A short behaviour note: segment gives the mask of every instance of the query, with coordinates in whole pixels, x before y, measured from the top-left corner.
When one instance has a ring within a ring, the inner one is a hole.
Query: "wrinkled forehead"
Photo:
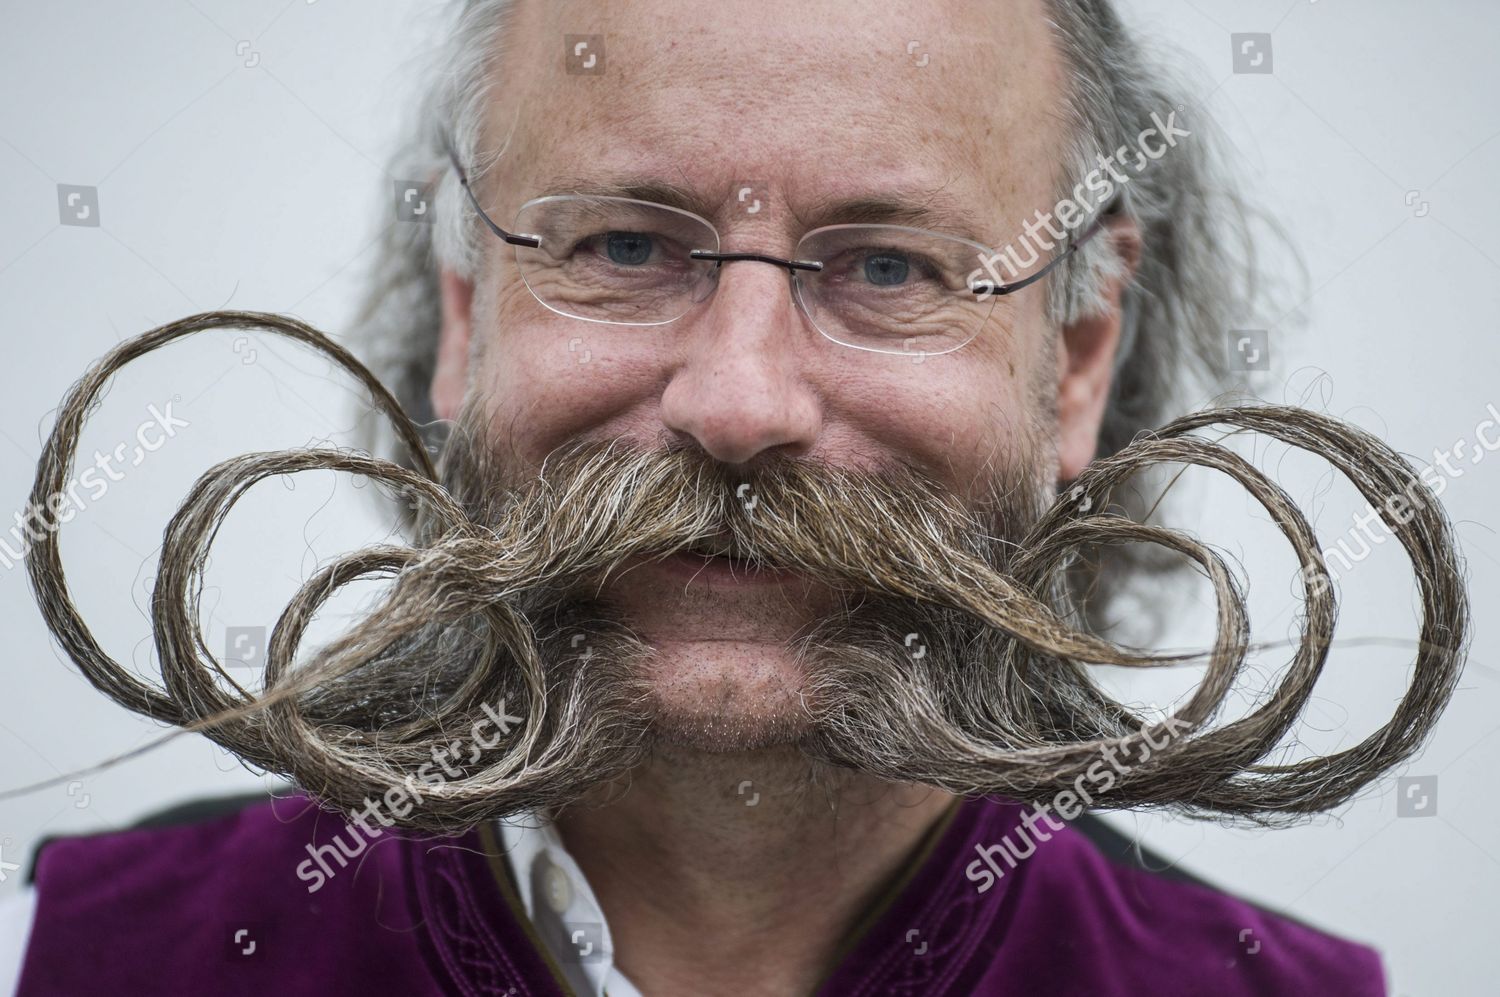
[[[845,0],[642,0],[600,3],[595,0],[519,0],[506,34],[486,126],[489,151],[511,139],[498,173],[518,196],[554,191],[555,180],[608,183],[641,179],[687,187],[711,199],[749,183],[784,197],[793,211],[819,200],[893,196],[932,200],[964,211],[1023,206],[1052,195],[1066,132],[1064,69],[1044,0],[927,0],[917,5]]]

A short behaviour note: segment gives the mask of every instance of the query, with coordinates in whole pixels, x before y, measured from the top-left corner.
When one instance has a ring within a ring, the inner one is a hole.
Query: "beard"
[[[527,465],[507,446],[485,435],[483,408],[472,402],[461,414],[441,462],[441,481],[472,522],[500,531],[534,483],[580,498],[545,509],[551,519],[533,523],[538,535],[561,537],[584,534],[598,551],[564,574],[530,588],[513,604],[545,639],[538,643],[540,671],[561,688],[592,696],[598,687],[577,681],[579,667],[608,670],[622,687],[632,687],[648,743],[719,754],[793,745],[810,754],[861,759],[874,753],[846,741],[867,728],[843,722],[857,707],[877,729],[888,729],[924,708],[909,695],[914,690],[932,702],[955,700],[962,671],[990,671],[1002,644],[982,621],[915,598],[895,596],[881,580],[900,585],[889,566],[856,554],[833,559],[827,551],[899,550],[893,536],[925,533],[951,549],[928,553],[941,561],[977,556],[999,573],[1050,499],[1052,464],[1033,443],[1045,433],[1016,434],[1016,445],[965,502],[914,467],[899,463],[855,473],[809,459],[767,452],[748,465],[723,465],[692,443],[667,436],[654,445],[619,442],[570,444],[536,465]],[[672,539],[633,529],[606,510],[640,504],[647,488],[662,520],[692,523],[691,529]],[[663,653],[664,633],[676,629],[712,634],[715,642],[756,648],[747,660],[727,663],[690,640],[687,653]],[[675,557],[692,581],[661,584],[649,567]],[[744,587],[696,583],[705,570],[715,578],[776,584]],[[481,663],[473,656],[458,667],[471,672]],[[935,518],[924,507],[950,513]]]
[[[693,447],[593,441],[565,447],[534,468],[503,460],[468,410],[437,474],[412,421],[367,369],[316,331],[292,319],[259,313],[218,312],[185,318],[119,344],[69,391],[39,461],[29,508],[42,509],[66,490],[87,416],[116,372],[136,357],[203,329],[260,327],[319,349],[363,382],[421,468],[416,471],[362,454],[317,447],[237,456],[202,474],[166,529],[152,599],[153,634],[164,685],[147,684],[102,650],[67,588],[56,529],[45,530],[27,553],[28,574],[48,628],[91,683],[128,709],[207,736],[254,766],[286,776],[326,803],[354,815],[382,798],[401,826],[453,832],[499,816],[560,807],[628,774],[662,741],[705,739],[705,730],[670,709],[651,677],[652,646],[608,595],[630,565],[703,549],[732,556],[743,570],[788,571],[828,594],[811,624],[789,641],[800,667],[792,706],[719,731],[720,747],[789,744],[817,763],[969,796],[998,794],[1033,803],[1082,796],[1084,807],[1166,807],[1191,815],[1285,824],[1338,806],[1421,747],[1457,685],[1468,632],[1467,597],[1450,525],[1430,489],[1400,455],[1374,436],[1314,412],[1274,406],[1216,409],[1183,417],[1087,467],[1067,495],[1043,511],[1050,475],[1027,436],[1014,459],[967,503],[913,466],[852,469],[770,454],[746,470],[721,466]],[[1311,527],[1287,494],[1232,451],[1192,434],[1220,425],[1261,434],[1324,458],[1358,488],[1411,559],[1423,620],[1409,687],[1387,723],[1353,748],[1288,762],[1274,759],[1308,704],[1332,642],[1337,603]],[[204,568],[224,517],[257,480],[318,469],[355,473],[403,491],[416,509],[414,544],[355,550],[316,572],[285,607],[268,642],[262,691],[243,689],[209,653],[198,623]],[[1247,716],[1207,729],[1243,671],[1251,641],[1243,597],[1222,556],[1182,533],[1113,515],[1108,498],[1132,474],[1157,463],[1196,464],[1228,474],[1256,498],[1298,554],[1304,600],[1301,641],[1273,691]],[[1081,547],[1122,543],[1157,545],[1193,561],[1215,587],[1219,631],[1208,654],[1166,655],[1125,649],[1086,632],[1063,594]],[[1204,679],[1173,716],[1151,724],[1101,692],[1085,665],[1154,666],[1204,660]],[[346,584],[375,575],[394,579],[379,605],[340,638],[299,663],[298,649],[318,610]],[[1398,493],[1412,497],[1401,518],[1386,503]]]
[[[324,729],[376,730],[380,750],[408,769],[431,733],[420,721],[431,716],[469,717],[497,702],[524,720],[524,733],[504,747],[502,764],[477,752],[455,783],[493,786],[485,798],[464,812],[484,817],[562,807],[625,775],[661,744],[717,753],[791,746],[811,761],[890,780],[950,784],[1003,750],[1034,746],[1039,725],[1052,738],[1126,734],[1122,713],[1108,709],[1080,668],[1063,660],[1017,668],[1015,635],[992,625],[998,611],[1038,634],[1060,626],[1049,607],[1006,579],[1012,561],[1050,498],[1052,465],[1028,435],[967,501],[911,465],[856,470],[772,453],[745,467],[720,464],[694,445],[668,441],[652,447],[620,441],[572,443],[528,468],[490,437],[480,407],[469,404],[444,450],[440,478],[472,536],[454,536],[455,518],[428,501],[417,506],[418,545],[434,552],[404,575],[367,627],[323,652],[322,665],[342,675],[305,698],[299,707],[308,722]],[[703,709],[682,707],[652,677],[657,651],[608,593],[633,566],[683,553],[711,552],[741,572],[780,572],[818,586],[821,608],[787,643],[797,685]],[[463,724],[438,737],[463,755]]]

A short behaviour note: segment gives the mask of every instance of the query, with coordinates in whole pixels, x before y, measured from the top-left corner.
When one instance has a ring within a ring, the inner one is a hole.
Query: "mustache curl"
[[[267,312],[217,311],[182,318],[119,344],[70,389],[40,459],[31,501],[42,504],[69,480],[83,425],[112,376],[133,359],[200,331],[266,330],[320,351],[362,383],[411,456],[412,469],[358,452],[320,448],[247,454],[218,463],[199,478],[166,528],[150,612],[162,685],[144,683],[104,652],[69,595],[55,529],[30,548],[27,571],[49,630],[94,687],[131,710],[204,735],[258,767],[283,775],[346,814],[412,778],[437,745],[463,738],[499,698],[519,728],[451,779],[422,783],[422,803],[400,824],[443,832],[576,799],[580,771],[598,783],[626,774],[650,751],[649,692],[637,667],[652,651],[626,625],[591,620],[590,655],[578,661],[574,623],[531,611],[553,592],[588,592],[640,555],[658,557],[723,541],[749,563],[793,570],[836,589],[972,625],[993,652],[967,660],[961,649],[914,661],[893,632],[890,645],[832,654],[833,628],[810,637],[805,751],[822,760],[967,795],[996,794],[1036,802],[1073,787],[1110,751],[1129,757],[1149,741],[1151,761],[1124,772],[1094,805],[1154,808],[1272,823],[1329,810],[1417,751],[1458,684],[1469,617],[1453,536],[1441,507],[1407,462],[1374,436],[1315,412],[1276,406],[1221,408],[1186,416],[1094,463],[1030,526],[1000,569],[985,550],[990,537],[952,494],[913,468],[843,469],[785,457],[738,476],[696,451],[612,442],[568,445],[503,494],[462,498],[463,480],[447,488],[414,423],[379,380],[344,349],[304,322]],[[1327,459],[1374,505],[1413,563],[1423,620],[1409,686],[1388,721],[1354,747],[1281,765],[1266,762],[1305,710],[1332,643],[1337,602],[1311,526],[1286,492],[1232,450],[1192,433],[1219,426],[1266,435]],[[204,570],[215,537],[237,501],[259,480],[313,469],[359,474],[417,502],[414,545],[375,545],[342,556],[313,573],[287,605],[272,630],[260,692],[244,689],[209,651],[198,624]],[[1252,649],[1244,596],[1222,556],[1191,536],[1110,513],[1110,493],[1139,470],[1158,463],[1192,464],[1224,473],[1249,490],[1287,539],[1300,563],[1304,605],[1295,654],[1273,691],[1245,717],[1212,726]],[[1176,655],[1126,648],[1074,627],[1060,579],[1081,548],[1125,543],[1159,544],[1195,564],[1215,590],[1217,633],[1207,652]],[[1154,723],[1106,695],[1088,675],[1088,666],[1158,667],[1203,661],[1205,676],[1176,713]],[[304,635],[321,606],[352,581],[393,579],[377,610],[298,665]],[[417,695],[444,647],[439,635],[469,643],[472,668]],[[493,452],[477,434],[459,433],[449,445],[456,461],[482,468]],[[1385,512],[1387,496],[1423,494],[1406,522]]]

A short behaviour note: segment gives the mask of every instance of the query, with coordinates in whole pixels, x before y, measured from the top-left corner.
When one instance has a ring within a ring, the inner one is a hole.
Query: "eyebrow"
[[[891,224],[926,229],[982,242],[975,229],[975,216],[945,194],[929,191],[900,192],[887,196],[829,199],[817,203],[799,219],[809,229],[836,224]]]
[[[927,229],[983,243],[976,230],[974,213],[965,209],[941,189],[919,189],[899,190],[887,196],[868,196],[820,200],[795,218],[804,231],[836,224],[891,224]],[[689,188],[678,184],[645,177],[625,177],[610,179],[563,176],[547,186],[539,196],[570,194],[621,197],[657,203],[711,218],[719,208]]]
[[[664,205],[708,217],[714,208],[688,188],[668,182],[644,178],[629,177],[606,179],[564,176],[555,180],[540,192],[540,197],[570,194],[588,196],[630,198]]]

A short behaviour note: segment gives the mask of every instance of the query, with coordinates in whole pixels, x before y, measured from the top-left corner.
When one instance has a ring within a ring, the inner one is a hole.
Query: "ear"
[[[455,420],[460,409],[467,385],[474,285],[446,267],[440,270],[441,324],[435,369],[429,397],[435,414],[439,419]]]
[[[1057,338],[1058,392],[1057,402],[1059,479],[1063,481],[1073,480],[1096,455],[1099,434],[1112,383],[1115,357],[1120,338],[1123,295],[1139,262],[1141,243],[1138,227],[1128,217],[1109,221],[1109,231],[1098,236],[1110,238],[1122,264],[1101,289],[1101,304],[1096,313],[1064,326]]]

